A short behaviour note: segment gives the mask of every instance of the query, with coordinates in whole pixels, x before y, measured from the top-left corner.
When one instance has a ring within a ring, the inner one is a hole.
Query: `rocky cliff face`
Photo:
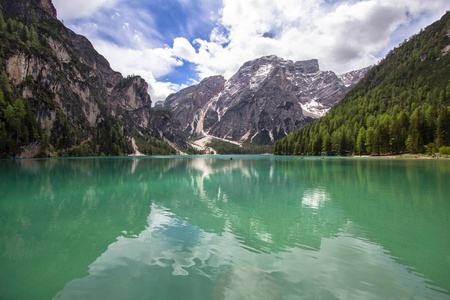
[[[11,82],[20,92],[22,97],[30,103],[38,121],[51,129],[58,115],[63,117],[77,135],[77,141],[88,139],[95,131],[96,125],[104,119],[106,115],[119,116],[123,121],[123,135],[138,134],[149,134],[161,139],[170,137],[173,143],[186,147],[184,136],[180,129],[179,122],[168,114],[161,120],[161,112],[156,118],[151,107],[151,100],[147,90],[148,84],[139,76],[125,78],[119,73],[112,70],[107,60],[97,52],[85,37],[75,34],[56,19],[56,12],[50,0],[22,0],[18,1],[0,0],[0,7],[5,18],[17,18],[40,35],[36,46],[30,42],[26,43],[19,40],[16,45],[11,46],[5,54],[3,68]],[[6,31],[5,40],[11,39]]]
[[[295,62],[284,60],[275,56],[267,56],[245,63],[236,74],[227,81],[220,77],[212,77],[204,80],[196,86],[190,87],[168,97],[163,105],[167,108],[172,110],[186,132],[194,136],[209,135],[242,142],[246,141],[258,144],[269,144],[291,132],[324,115],[328,110],[339,102],[346,94],[364,75],[368,69],[355,71],[339,76],[330,71],[320,71],[318,61],[314,60]]]
[[[224,89],[225,79],[221,76],[215,76],[204,79],[200,84],[189,87],[169,96],[164,102],[164,107],[174,112],[174,114],[178,119],[184,128],[191,126],[187,130],[192,133],[193,129],[197,127],[198,116],[201,115],[206,105]]]
[[[345,85],[347,87],[352,87],[356,85],[365,75],[371,68],[372,67],[367,67],[362,69],[353,71],[339,75],[338,76],[342,81]]]
[[[19,17],[21,19],[31,19],[36,17],[42,19],[42,18],[47,19],[51,18],[56,20],[57,13],[51,1],[52,0],[30,0],[26,1],[20,0],[3,0],[0,2],[0,6],[3,12],[7,15],[11,15]]]

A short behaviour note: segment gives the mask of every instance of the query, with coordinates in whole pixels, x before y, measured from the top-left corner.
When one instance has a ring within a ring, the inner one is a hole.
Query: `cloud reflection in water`
[[[345,233],[340,234],[334,238],[323,238],[320,249],[307,249],[303,247],[288,248],[279,253],[263,253],[245,244],[244,240],[228,230],[220,234],[208,233],[173,214],[166,208],[153,204],[147,221],[149,225],[135,238],[120,236],[89,268],[89,276],[71,281],[56,295],[54,299],[99,299],[108,296],[126,295],[127,299],[159,299],[155,294],[161,295],[169,293],[173,297],[177,292],[173,289],[186,282],[185,278],[202,278],[203,284],[196,284],[190,287],[202,299],[210,299],[213,292],[216,299],[234,299],[238,296],[246,295],[259,285],[260,280],[266,281],[264,287],[269,287],[272,292],[259,294],[259,299],[278,299],[278,290],[284,300],[292,297],[356,299],[401,297],[399,298],[422,297],[436,298],[444,296],[430,289],[425,279],[414,275],[404,266],[397,263],[381,246]],[[144,291],[140,285],[141,280],[147,280],[149,289]]]

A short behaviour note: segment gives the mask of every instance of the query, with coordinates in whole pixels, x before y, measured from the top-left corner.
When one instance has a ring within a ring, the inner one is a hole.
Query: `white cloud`
[[[151,96],[152,102],[154,104],[158,101],[164,101],[170,94],[178,92],[181,89],[188,87],[187,85],[180,85],[168,82],[162,82],[158,81],[154,78],[150,77],[147,77],[146,80],[149,85],[149,92]]]
[[[214,43],[222,45],[225,44],[229,43],[230,41],[227,36],[225,32],[222,32],[220,28],[216,27],[212,30],[212,31],[210,35],[210,41]]]
[[[440,18],[448,8],[448,0],[416,0],[370,0],[360,1],[350,0],[330,3],[324,0],[223,0],[223,6],[219,9],[208,0],[202,0],[190,3],[191,0],[178,0],[179,5],[189,10],[192,15],[187,28],[183,29],[172,41],[166,39],[152,18],[152,12],[144,10],[135,11],[130,8],[127,2],[116,0],[94,0],[70,1],[54,0],[61,18],[74,18],[92,13],[103,8],[114,8],[113,15],[116,19],[110,27],[100,20],[96,21],[102,28],[103,32],[119,41],[121,46],[115,46],[113,41],[107,41],[101,36],[93,34],[92,23],[86,25],[78,32],[89,37],[99,52],[109,60],[113,68],[121,72],[125,75],[138,74],[144,77],[151,86],[150,90],[153,101],[162,100],[169,94],[178,90],[181,85],[157,81],[162,77],[168,75],[179,66],[183,65],[183,60],[194,63],[199,79],[214,75],[222,75],[229,79],[244,62],[266,55],[274,54],[285,59],[302,60],[317,58],[322,70],[331,70],[341,73],[371,65],[383,58],[386,52],[411,35]],[[214,22],[208,38],[198,38],[190,41],[183,33],[195,34],[197,29],[207,22]],[[198,11],[193,10],[194,5]]]
[[[92,14],[96,11],[101,8],[111,8],[115,6],[120,0],[79,0],[75,1],[61,0],[53,0],[53,4],[58,8],[58,18],[60,19],[69,20],[88,16]]]
[[[183,62],[175,56],[171,48],[158,48],[152,49],[148,48],[142,49],[129,49],[117,46],[107,42],[99,40],[94,40],[93,43],[97,51],[108,58],[112,69],[120,72],[125,76],[134,74],[139,75],[145,79],[149,85],[149,91],[153,103],[164,100],[170,94],[175,92],[187,86],[183,85],[179,85],[168,82],[161,82],[154,78],[160,78],[172,72],[177,67],[183,65]]]
[[[247,1],[233,0],[225,0],[219,25],[212,33],[209,41],[196,40],[200,47],[197,60],[200,77],[208,76],[217,72],[229,78],[245,61],[265,55],[275,54],[286,59],[299,60],[318,58],[323,70],[331,70],[341,73],[373,64],[384,56],[384,52],[397,45],[390,38],[402,26],[409,26],[412,20],[425,15],[430,15],[430,23],[445,13],[446,1],[415,1],[401,0],[397,1],[379,0],[372,0],[357,2],[351,1],[328,5],[324,1],[306,0],[251,0]],[[225,37],[229,44],[222,46],[224,39],[216,39],[219,27],[227,28],[229,34]]]
[[[154,77],[158,78],[166,75],[173,71],[175,67],[180,66],[184,63],[175,57],[171,48],[165,48],[145,49],[141,50],[137,49],[127,49],[102,41],[94,41],[95,47],[99,53],[109,58],[110,62],[112,68],[126,74],[136,74],[143,75],[143,73],[152,73]]]
[[[188,61],[195,61],[196,55],[196,51],[189,41],[187,39],[180,37],[174,39],[173,50],[174,55],[175,55],[179,57]]]

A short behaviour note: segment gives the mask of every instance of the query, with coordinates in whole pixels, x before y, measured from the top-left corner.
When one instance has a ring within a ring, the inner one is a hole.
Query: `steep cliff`
[[[23,138],[23,126],[17,133],[15,138],[4,143],[0,152],[6,157],[23,152],[23,146],[29,143],[40,144],[45,147],[40,154],[45,155],[51,152],[57,155],[95,155],[107,152],[113,155],[132,153],[130,139],[134,136],[150,135],[161,140],[165,138],[182,147],[186,147],[184,136],[180,129],[178,121],[167,112],[164,119],[168,122],[161,122],[161,111],[156,117],[152,109],[147,83],[139,76],[125,78],[119,73],[112,70],[107,60],[97,52],[86,38],[71,31],[56,19],[56,12],[50,0],[27,0],[14,1],[0,0],[2,15],[0,34],[2,44],[0,72],[5,73],[12,89],[10,94],[2,92],[12,99],[4,105],[6,110],[9,104],[14,108],[16,97],[20,97],[40,125],[33,137]],[[99,138],[99,124],[111,116],[119,126],[110,136],[119,135],[104,145],[110,145],[116,149],[112,152],[98,148],[99,141],[89,142]],[[5,117],[0,119],[5,135],[15,126]],[[48,139],[50,145],[44,145],[43,141]],[[69,133],[70,138],[62,136]],[[57,141],[66,140],[63,144]]]
[[[314,59],[306,61],[293,62],[273,56],[267,56],[245,63],[235,75],[225,82],[222,77],[213,77],[203,80],[200,84],[188,88],[170,96],[166,99],[164,106],[174,112],[185,131],[194,136],[210,135],[231,140],[261,144],[269,144],[291,132],[324,115],[327,111],[341,100],[346,94],[367,72],[368,68],[338,76],[332,71],[320,71],[318,61]]]
[[[221,76],[213,76],[205,79],[197,85],[189,87],[167,97],[164,103],[164,107],[174,112],[174,114],[178,119],[185,130],[191,133],[193,132],[193,128],[197,128],[197,121],[204,110],[206,105],[223,90],[225,83],[225,79]]]

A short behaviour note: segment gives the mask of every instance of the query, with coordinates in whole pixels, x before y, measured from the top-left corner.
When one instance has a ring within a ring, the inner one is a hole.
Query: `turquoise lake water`
[[[450,299],[450,162],[442,160],[406,160],[304,157],[306,158],[262,156],[215,156],[17,160],[0,160],[0,299]]]

